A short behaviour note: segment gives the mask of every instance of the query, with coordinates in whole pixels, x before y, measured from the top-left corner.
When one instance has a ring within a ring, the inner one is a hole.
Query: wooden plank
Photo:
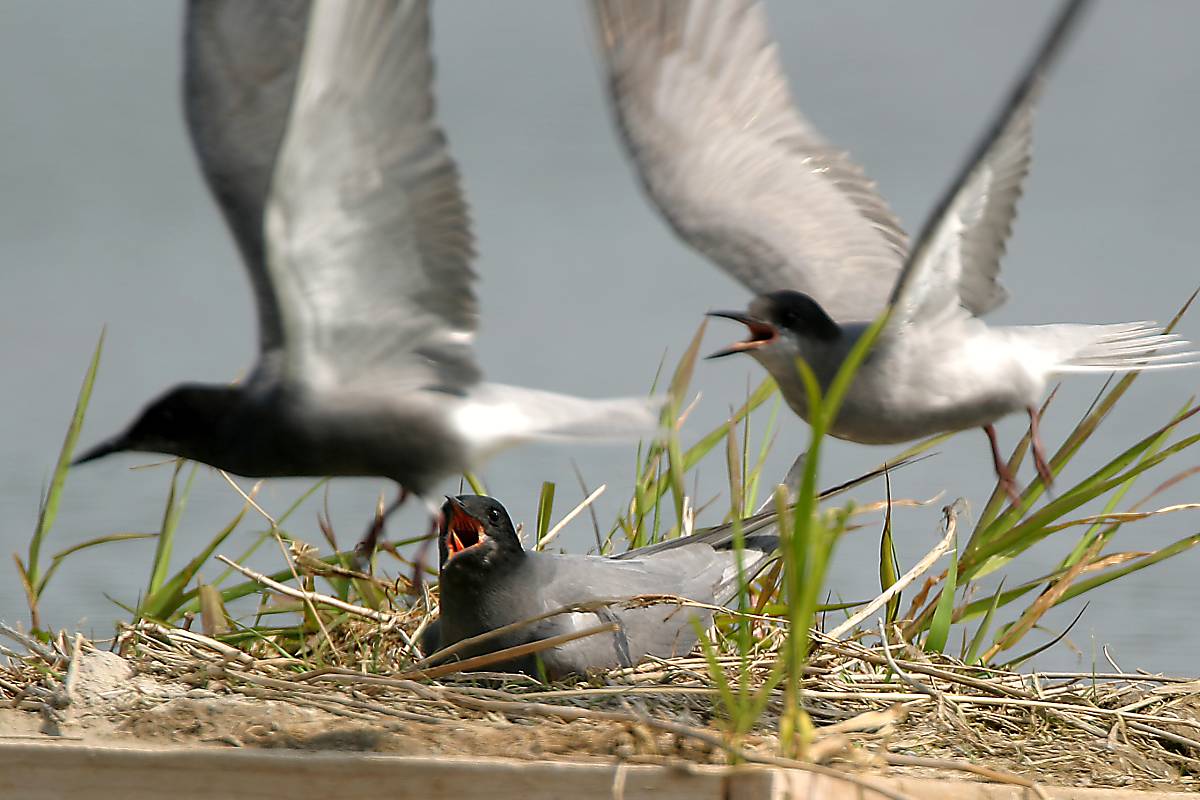
[[[1037,800],[1033,791],[1017,786],[949,779],[894,777],[870,777],[866,778],[890,791],[915,800]],[[768,792],[743,797],[734,793],[730,800],[880,800],[880,795],[835,779],[788,770],[776,770]],[[1129,790],[1042,786],[1051,800],[1194,800],[1197,794],[1177,792],[1149,792]]]
[[[489,759],[407,757],[319,752],[220,749],[160,750],[55,744],[26,743],[0,745],[0,799],[59,800],[74,798],[93,800],[196,800],[214,798],[233,800],[265,800],[279,798],[335,798],[341,800],[433,800],[438,797],[471,800],[611,798],[623,782],[625,800],[720,800],[725,779],[720,769],[667,769],[651,766],[630,766],[620,770],[606,764],[575,764]]]
[[[518,761],[513,759],[448,757],[438,758],[343,753],[133,746],[92,746],[75,743],[0,742],[0,799],[61,800],[84,797],[93,800],[197,800],[216,797],[231,800],[266,800],[282,797],[351,800],[581,800],[619,798],[623,800],[874,800],[878,795],[843,781],[793,771],[754,767],[667,766]],[[949,780],[871,777],[872,781],[915,800],[1026,800],[1034,796],[1016,787]],[[1186,800],[1195,794],[1049,788],[1053,800]]]

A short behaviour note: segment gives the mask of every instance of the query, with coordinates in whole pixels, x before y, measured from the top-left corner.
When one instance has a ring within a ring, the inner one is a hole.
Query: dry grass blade
[[[941,541],[924,556],[917,563],[886,590],[845,621],[825,634],[832,639],[838,639],[854,631],[865,621],[869,620],[876,611],[885,605],[905,588],[926,573],[951,547],[955,539],[957,524],[957,514],[946,514],[945,533]]]
[[[1043,800],[1051,800],[1044,789],[1036,782],[1010,772],[992,769],[967,762],[945,759],[925,758],[888,752],[881,755],[887,763],[896,766],[914,766],[935,769],[948,769],[970,773],[994,782],[1019,786],[1029,789]]]
[[[322,604],[381,623],[393,623],[398,618],[395,614],[384,612],[347,602],[321,593],[301,590],[273,580],[266,575],[239,564],[222,555],[217,555],[217,559],[274,592],[312,604]]]
[[[581,630],[554,636],[442,665],[406,671],[395,677],[403,679],[434,679],[458,673],[475,671],[484,667],[512,661],[581,639],[602,634],[619,632],[621,626],[615,622],[608,622]]]
[[[516,631],[543,620],[569,613],[594,613],[615,604],[625,601],[621,598],[600,599],[586,603],[571,604],[554,609],[535,616],[499,627],[478,635],[464,639],[444,648],[440,649],[414,664],[414,669],[418,669],[484,643]]]
[[[543,549],[557,537],[567,525],[586,509],[607,490],[607,484],[601,484],[547,532],[545,536],[538,541],[538,549]]]

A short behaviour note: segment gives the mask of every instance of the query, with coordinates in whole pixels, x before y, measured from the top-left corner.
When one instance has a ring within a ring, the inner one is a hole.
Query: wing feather
[[[757,294],[789,288],[810,293],[836,320],[867,320],[881,311],[904,260],[907,240],[895,217],[858,166],[824,141],[794,106],[762,6],[754,0],[592,0],[613,109],[628,152],[650,197],[679,236]]]
[[[190,136],[204,177],[237,243],[254,290],[257,306],[260,348],[264,353],[282,347],[282,330],[276,297],[266,266],[264,214],[275,161],[284,133],[300,63],[309,9],[308,0],[188,0],[184,32],[184,110]]]
[[[999,281],[1000,264],[1015,215],[1022,182],[1029,170],[1034,109],[1049,68],[1060,54],[1072,29],[1076,26],[1090,0],[1068,0],[1061,7],[1037,51],[994,120],[929,219],[913,249],[892,294],[893,326],[919,321],[933,323],[945,314],[965,312],[979,316],[1001,305],[1008,295]]]
[[[460,393],[480,378],[470,343],[479,316],[473,288],[473,241],[458,173],[434,115],[429,10],[424,0],[315,0],[295,103],[274,178],[268,210],[269,270],[280,299],[286,343],[285,372],[299,380],[345,384],[363,376],[392,387],[432,387]]]

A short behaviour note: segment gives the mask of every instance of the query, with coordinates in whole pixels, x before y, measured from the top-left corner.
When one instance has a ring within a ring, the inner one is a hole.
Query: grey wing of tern
[[[1061,7],[1050,29],[1026,69],[952,183],[940,199],[915,242],[891,295],[895,325],[905,324],[923,318],[935,318],[949,310],[962,309],[977,317],[1003,304],[1009,295],[999,281],[1000,262],[1011,230],[1024,179],[1031,165],[1033,114],[1048,71],[1060,55],[1068,37],[1091,0],[1070,0]]]
[[[628,153],[649,196],[681,237],[757,294],[788,288],[808,293],[837,320],[871,320],[882,310],[906,256],[906,236],[891,211],[859,167],[825,141],[794,105],[762,5],[752,0],[676,0],[668,3],[639,0],[593,0],[592,5],[614,113]]]
[[[185,11],[183,101],[188,130],[203,174],[237,243],[255,292],[261,351],[275,350],[282,345],[279,308],[265,263],[264,214],[277,154],[284,134],[303,49],[309,10],[309,0],[189,0]]]
[[[396,389],[433,387],[460,393],[480,379],[471,345],[477,322],[477,304],[472,285],[473,240],[457,171],[434,115],[428,12],[425,2],[335,4],[316,2],[289,122],[275,169],[266,215],[268,254],[266,269],[278,300],[285,355],[282,370],[288,377],[323,386],[351,387],[364,379]]]

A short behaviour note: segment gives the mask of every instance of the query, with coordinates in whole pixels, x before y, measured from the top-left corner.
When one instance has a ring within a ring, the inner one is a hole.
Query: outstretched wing
[[[612,105],[628,151],[649,195],[680,236],[756,293],[790,288],[808,293],[839,321],[870,319],[881,311],[904,260],[906,237],[889,208],[856,164],[825,142],[794,106],[761,3],[752,0],[592,0],[603,58],[607,68]]]
[[[286,375],[319,385],[352,384],[357,380],[394,388],[434,387],[458,393],[479,379],[471,344],[478,317],[472,285],[472,237],[458,173],[434,114],[429,11],[424,0],[314,0],[297,92],[272,185],[267,220],[270,280],[278,296],[284,336]]]
[[[265,264],[264,213],[275,161],[284,134],[300,62],[309,10],[309,0],[189,0],[185,14],[183,92],[185,117],[200,167],[237,243],[254,289],[258,309],[260,350],[278,349],[282,343],[278,305]]]
[[[1001,305],[1008,296],[998,278],[1000,263],[1015,214],[1023,180],[1029,169],[1033,113],[1046,73],[1064,47],[1068,34],[1078,23],[1089,0],[1069,0],[1062,7],[1037,52],[994,121],[931,216],[914,247],[892,294],[893,312],[892,326],[917,321],[932,322],[947,313],[960,313],[959,308],[979,316]]]

